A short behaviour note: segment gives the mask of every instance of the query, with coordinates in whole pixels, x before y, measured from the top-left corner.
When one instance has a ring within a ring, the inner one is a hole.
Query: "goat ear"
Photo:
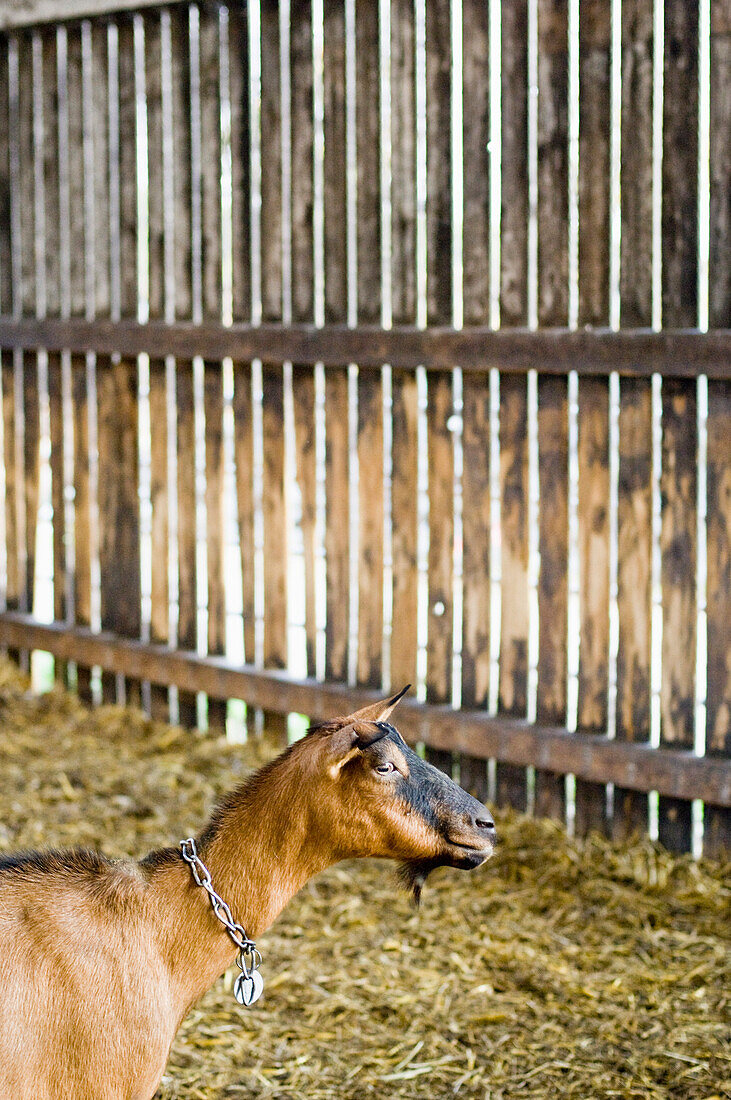
[[[347,724],[336,729],[330,737],[329,752],[329,771],[335,776],[345,764],[359,752],[359,733],[352,724]]]
[[[399,701],[406,693],[410,689],[411,685],[407,684],[400,692],[388,699],[367,706],[355,712],[346,719],[347,723],[358,722],[386,722]]]

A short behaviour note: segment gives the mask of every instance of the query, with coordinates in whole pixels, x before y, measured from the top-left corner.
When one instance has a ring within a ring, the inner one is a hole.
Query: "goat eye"
[[[395,771],[395,765],[391,762],[387,762],[383,764],[376,767],[375,769],[378,774],[384,775]]]

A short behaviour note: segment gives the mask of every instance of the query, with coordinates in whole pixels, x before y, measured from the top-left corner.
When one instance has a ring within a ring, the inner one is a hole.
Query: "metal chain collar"
[[[234,996],[238,1002],[248,1007],[258,1000],[263,988],[263,982],[259,970],[262,959],[254,941],[249,938],[243,926],[234,920],[229,906],[214,889],[210,873],[198,855],[195,838],[188,838],[180,843],[182,858],[189,865],[195,884],[202,887],[208,895],[215,915],[222,924],[238,949],[236,963],[241,972],[234,984]]]

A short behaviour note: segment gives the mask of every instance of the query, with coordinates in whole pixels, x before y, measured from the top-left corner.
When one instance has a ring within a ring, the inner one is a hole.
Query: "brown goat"
[[[88,851],[32,853],[0,860],[0,1098],[28,1100],[150,1100],[162,1076],[174,1035],[190,1007],[233,961],[238,950],[176,847],[154,851],[143,860],[114,862]],[[209,870],[213,887],[252,940],[267,929],[288,901],[312,875],[345,858],[373,856],[399,860],[417,897],[427,873],[436,866],[477,867],[493,852],[494,825],[487,809],[413,752],[387,720],[400,695],[315,729],[233,792],[218,806],[197,842],[200,857]]]

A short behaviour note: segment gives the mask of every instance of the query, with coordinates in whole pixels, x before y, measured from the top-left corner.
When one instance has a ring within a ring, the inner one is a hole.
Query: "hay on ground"
[[[190,1014],[178,1035],[158,1096],[162,1100],[265,1097],[286,1100],[386,1098],[611,1098],[717,1100],[731,1095],[729,868],[672,856],[648,841],[617,847],[597,837],[577,842],[552,823],[503,814],[497,819],[502,843],[494,861],[472,875],[444,869],[430,880],[419,912],[398,889],[388,864],[361,861],[335,867],[308,884],[261,941],[266,994],[255,1010],[240,1009],[230,996],[231,974],[219,981]],[[270,755],[265,738],[243,746],[152,722],[139,713],[112,706],[89,711],[59,689],[37,698],[13,665],[0,662],[0,852],[40,846],[92,845],[112,856],[141,853],[197,831],[217,796]]]

